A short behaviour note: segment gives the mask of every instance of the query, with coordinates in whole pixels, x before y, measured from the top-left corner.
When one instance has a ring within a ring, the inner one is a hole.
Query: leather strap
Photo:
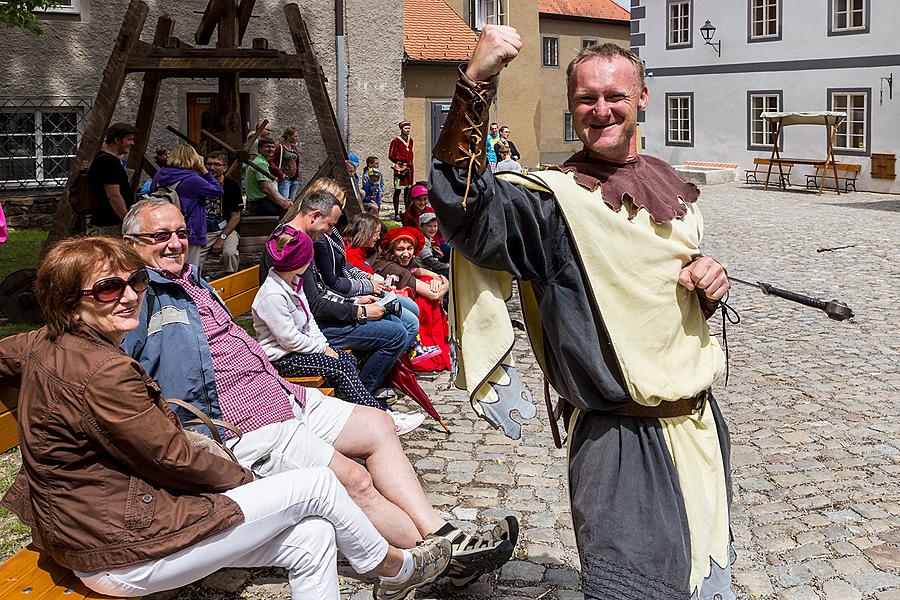
[[[709,391],[705,390],[694,397],[670,402],[663,402],[659,405],[654,407],[641,405],[632,401],[613,411],[612,414],[623,416],[646,418],[667,418],[691,415],[699,411],[702,417],[709,395]]]
[[[236,435],[239,441],[243,435],[241,430],[234,425],[218,419],[212,419],[202,411],[198,409],[190,403],[177,399],[166,399],[168,403],[182,408],[198,418],[181,424],[188,427],[202,424],[210,431],[213,440],[234,462],[239,463],[238,459],[226,445],[218,431],[217,427],[221,427],[230,431]]]

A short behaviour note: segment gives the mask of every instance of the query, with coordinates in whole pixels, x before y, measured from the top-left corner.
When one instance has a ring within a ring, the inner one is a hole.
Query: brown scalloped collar
[[[628,217],[632,220],[640,209],[645,209],[658,225],[676,218],[682,219],[687,211],[687,204],[697,201],[700,191],[693,183],[685,182],[669,164],[658,158],[647,155],[639,155],[636,160],[623,164],[618,164],[591,158],[583,149],[564,163],[550,168],[566,173],[574,173],[575,181],[582,187],[592,192],[600,187],[604,202],[615,211],[621,210],[625,199],[629,200]]]

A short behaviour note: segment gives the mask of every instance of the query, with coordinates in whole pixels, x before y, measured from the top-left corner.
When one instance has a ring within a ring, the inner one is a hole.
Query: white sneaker
[[[394,421],[395,425],[395,431],[398,436],[403,435],[412,431],[418,427],[424,422],[426,415],[420,412],[416,413],[409,413],[405,414],[394,411],[387,411]]]

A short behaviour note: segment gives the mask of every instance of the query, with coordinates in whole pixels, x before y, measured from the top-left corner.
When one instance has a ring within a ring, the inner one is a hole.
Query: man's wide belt
[[[612,414],[623,416],[650,418],[667,418],[683,416],[687,416],[704,410],[709,394],[709,390],[704,390],[695,396],[675,401],[665,401],[656,406],[647,406],[632,402],[626,404],[612,411]]]

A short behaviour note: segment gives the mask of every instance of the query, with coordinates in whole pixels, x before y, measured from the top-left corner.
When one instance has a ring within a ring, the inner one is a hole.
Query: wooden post
[[[158,99],[161,82],[161,76],[156,73],[149,72],[144,75],[142,92],[135,125],[139,132],[128,158],[128,167],[134,170],[131,185],[132,190],[139,189],[141,174],[144,169],[146,152],[148,147]],[[174,21],[169,15],[163,15],[158,19],[154,35],[154,45],[161,47],[172,34],[174,29]]]
[[[359,196],[345,166],[348,155],[326,87],[324,73],[314,53],[308,31],[297,4],[292,3],[283,7],[296,52],[302,63],[303,76],[327,154],[332,163],[332,175],[345,191],[347,216],[351,217],[363,210]]]
[[[241,0],[239,11],[238,43],[239,46],[243,41],[256,1],[257,0]]]
[[[142,0],[130,0],[119,33],[109,59],[94,103],[88,117],[79,147],[72,164],[64,193],[59,203],[46,240],[42,249],[42,254],[72,232],[75,224],[76,216],[69,204],[69,190],[80,170],[88,165],[100,149],[120,95],[126,77],[125,66],[129,56],[139,39],[149,12],[148,5]]]
[[[233,147],[240,148],[243,142],[243,125],[241,117],[240,84],[239,74],[229,73],[220,76],[218,81],[219,101],[219,117],[217,125],[222,125],[221,137]],[[238,0],[225,0],[226,5],[219,22],[217,48],[237,48],[239,36]],[[239,181],[240,177],[239,171],[229,173],[230,178]]]
[[[209,0],[195,34],[195,42],[199,45],[208,45],[216,27],[220,22],[221,17],[226,8],[226,3],[231,0]],[[221,29],[219,35],[221,36]]]

